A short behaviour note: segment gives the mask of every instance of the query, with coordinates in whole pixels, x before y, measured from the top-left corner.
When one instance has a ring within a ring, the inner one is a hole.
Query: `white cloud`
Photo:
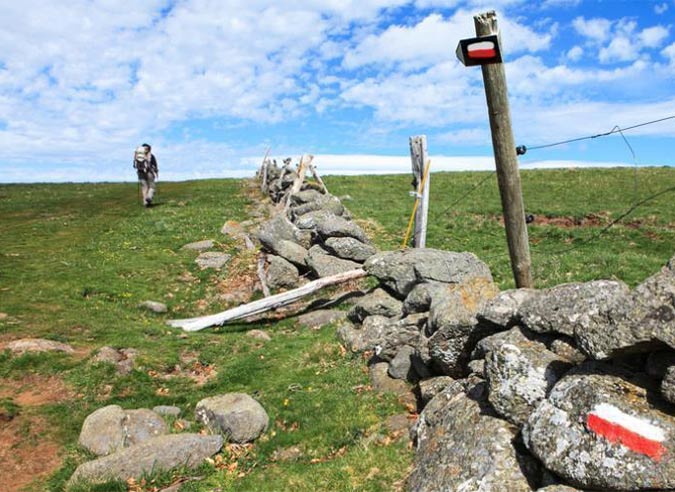
[[[602,18],[586,19],[582,17],[578,17],[573,20],[572,25],[577,32],[583,36],[597,42],[602,42],[608,39],[611,26],[611,21]]]
[[[623,36],[617,36],[613,38],[608,46],[599,50],[599,59],[602,63],[606,63],[618,61],[631,61],[637,59],[640,53],[640,48],[627,37]]]
[[[671,65],[675,66],[675,42],[662,50],[661,53],[663,56],[669,59]]]
[[[657,15],[661,15],[665,13],[668,9],[669,8],[668,4],[664,2],[665,3],[654,5],[654,11]]]
[[[581,59],[583,55],[584,51],[580,46],[577,45],[573,47],[566,53],[566,58],[572,61],[577,61]]]
[[[647,28],[640,32],[639,38],[643,46],[652,48],[659,47],[668,36],[669,34],[669,30],[662,26],[653,26],[655,27]]]

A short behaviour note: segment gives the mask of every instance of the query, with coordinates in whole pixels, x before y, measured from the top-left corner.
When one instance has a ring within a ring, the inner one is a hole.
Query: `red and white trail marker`
[[[484,36],[460,40],[456,50],[456,57],[466,66],[482,65],[502,62],[501,51],[499,41],[499,35],[494,35]]]
[[[656,461],[660,461],[667,450],[663,444],[666,439],[666,432],[647,420],[630,415],[610,404],[604,403],[595,406],[587,416],[587,426],[594,433],[603,437],[609,441],[626,447],[637,453],[643,454]]]

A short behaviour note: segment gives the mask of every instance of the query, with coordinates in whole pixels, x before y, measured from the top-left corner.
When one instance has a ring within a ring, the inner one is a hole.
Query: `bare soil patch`
[[[2,477],[2,487],[4,492],[18,492],[37,479],[44,478],[59,468],[62,463],[61,446],[50,437],[49,427],[43,418],[33,415],[33,409],[42,405],[63,401],[74,397],[73,393],[59,378],[29,375],[20,380],[5,380],[0,385],[0,399],[8,398],[19,407],[15,415],[0,422],[0,477]]]

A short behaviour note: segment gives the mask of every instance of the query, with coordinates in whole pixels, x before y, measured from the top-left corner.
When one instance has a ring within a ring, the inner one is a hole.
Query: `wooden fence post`
[[[483,64],[482,71],[486,94],[495,160],[511,263],[515,281],[517,287],[533,287],[528,238],[515,143],[512,130],[505,73],[503,63]],[[494,10],[474,16],[476,36],[484,36],[498,34],[497,19]]]
[[[420,201],[415,214],[415,226],[413,244],[414,248],[424,248],[426,245],[426,238],[429,202],[430,176],[427,168],[430,164],[428,159],[427,150],[427,142],[426,135],[414,136],[409,138],[413,177],[414,175],[413,186],[415,189],[416,199]]]

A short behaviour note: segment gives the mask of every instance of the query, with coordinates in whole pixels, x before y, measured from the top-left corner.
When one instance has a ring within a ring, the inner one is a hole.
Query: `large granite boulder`
[[[109,405],[95,411],[86,418],[83,424],[78,441],[80,445],[99,456],[109,455],[125,447],[131,446],[161,435],[168,434],[168,427],[162,418],[154,412],[148,409],[124,410],[117,405]]]
[[[222,395],[206,398],[197,403],[195,410],[196,420],[204,424],[213,431],[224,434],[230,442],[239,443],[246,443],[255,440],[267,429],[269,421],[268,415],[260,403],[248,395],[241,393],[230,393]]]
[[[131,447],[123,449],[113,454],[84,463],[77,468],[67,483],[66,490],[70,490],[81,481],[92,485],[114,480],[126,481],[130,478],[140,479],[142,475],[167,471],[179,466],[190,468],[195,468],[220,450],[223,444],[223,438],[219,435],[208,436],[195,434],[170,434],[153,438]]]
[[[497,413],[516,425],[521,426],[526,422],[530,414],[545,397],[553,386],[573,365],[566,359],[562,358],[547,350],[545,345],[525,339],[503,344],[489,352],[485,360],[485,374],[489,389],[488,399]]]
[[[649,352],[667,346],[675,349],[675,256],[661,271],[647,279],[608,310],[592,317],[588,329],[576,331],[575,336],[580,349],[595,359],[604,359],[637,352]]]
[[[675,460],[671,458],[675,452],[675,416],[667,413],[658,404],[659,399],[641,387],[629,382],[626,375],[613,372],[597,363],[586,363],[563,377],[530,416],[523,430],[524,441],[529,450],[550,470],[572,485],[583,489],[616,490],[675,489]]]
[[[528,492],[532,490],[523,471],[528,470],[527,475],[536,473],[532,463],[517,452],[512,443],[518,430],[505,421],[493,416],[482,400],[484,396],[484,383],[454,381],[447,386],[430,401],[421,413],[413,431],[416,441],[416,451],[413,470],[408,480],[408,491],[415,492],[460,491],[467,492],[492,491]]]
[[[492,282],[492,276],[488,266],[471,253],[462,253],[450,252],[426,248],[416,248],[404,250],[384,252],[373,255],[365,262],[364,267],[369,274],[375,276],[386,286],[404,300],[416,284],[429,281],[434,281],[452,284],[460,283],[472,278],[482,278]]]
[[[523,301],[519,308],[519,316],[522,324],[530,330],[541,333],[552,332],[561,333],[573,337],[576,331],[585,331],[590,324],[591,317],[609,308],[628,292],[628,286],[622,282],[605,280],[598,280],[589,282],[564,284],[548,289],[536,291]]]

